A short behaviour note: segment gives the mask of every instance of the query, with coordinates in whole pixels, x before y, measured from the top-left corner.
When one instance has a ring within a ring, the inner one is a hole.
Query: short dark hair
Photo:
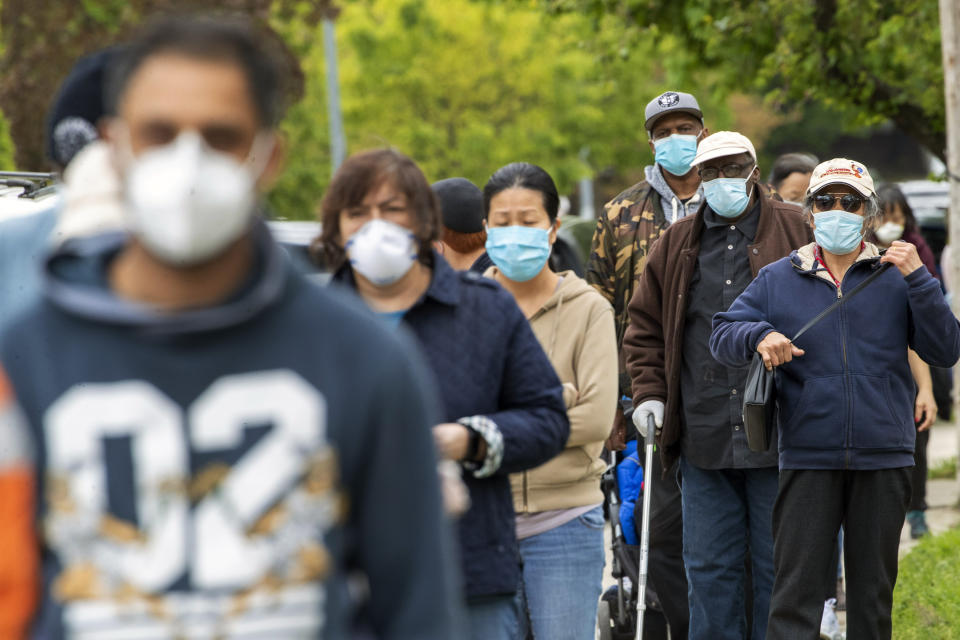
[[[282,119],[286,106],[286,93],[289,81],[279,53],[274,51],[265,37],[259,34],[251,22],[239,16],[192,16],[163,17],[152,21],[129,43],[109,66],[105,88],[105,104],[108,112],[117,113],[119,104],[132,78],[144,63],[153,56],[168,53],[203,60],[236,64],[245,73],[251,98],[263,127],[273,127]]]
[[[420,261],[428,265],[432,259],[433,242],[439,239],[441,226],[440,207],[434,192],[422,171],[412,159],[395,149],[380,149],[359,153],[347,159],[336,172],[321,202],[320,215],[322,225],[321,234],[313,248],[314,252],[322,251],[326,264],[334,270],[340,267],[346,258],[340,233],[339,214],[345,209],[360,205],[365,196],[386,181],[404,194],[415,223],[413,232],[418,244]]]
[[[485,215],[489,218],[490,208],[490,202],[495,195],[510,188],[521,188],[530,189],[541,193],[544,207],[551,223],[556,220],[559,209],[559,196],[555,183],[549,174],[539,166],[524,162],[515,162],[498,169],[489,179],[483,189]]]
[[[880,186],[877,190],[877,196],[879,200],[881,210],[884,214],[898,204],[904,216],[904,232],[917,232],[918,228],[915,216],[903,192],[896,184],[887,183]]]
[[[461,233],[444,227],[442,233],[441,239],[446,244],[454,251],[463,254],[470,254],[484,247],[486,242],[487,236],[486,230],[482,230],[474,233]]]
[[[772,166],[769,181],[775,189],[778,189],[784,180],[793,173],[810,174],[819,163],[817,157],[812,154],[803,152],[796,152],[792,153],[785,153],[776,158]]]

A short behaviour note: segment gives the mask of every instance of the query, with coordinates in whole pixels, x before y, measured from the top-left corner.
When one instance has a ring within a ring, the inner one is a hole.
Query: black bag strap
[[[822,311],[815,317],[806,323],[790,341],[793,342],[809,329],[834,311],[845,302],[855,296],[890,267],[892,263],[884,263],[863,281],[847,294],[839,298],[831,305]]]

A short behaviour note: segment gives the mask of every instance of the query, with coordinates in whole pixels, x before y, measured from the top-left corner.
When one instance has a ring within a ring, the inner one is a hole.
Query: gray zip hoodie
[[[681,218],[696,212],[704,198],[702,184],[694,195],[684,203],[676,196],[663,176],[659,165],[655,164],[644,167],[646,182],[661,195],[664,215],[669,225]]]

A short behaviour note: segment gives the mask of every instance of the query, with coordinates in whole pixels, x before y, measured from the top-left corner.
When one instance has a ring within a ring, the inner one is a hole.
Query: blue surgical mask
[[[817,244],[823,249],[835,255],[846,255],[858,249],[863,237],[863,217],[857,214],[836,209],[814,214],[815,229],[814,234]]]
[[[717,178],[703,183],[705,201],[715,213],[725,218],[734,218],[740,216],[746,209],[749,203],[749,195],[747,191],[747,178]]]
[[[655,162],[670,173],[676,176],[686,175],[689,171],[697,150],[697,136],[691,135],[671,134],[669,137],[654,141],[655,153]]]
[[[506,278],[518,282],[528,281],[540,273],[546,263],[551,251],[548,229],[518,226],[488,228],[485,247],[489,256]]]

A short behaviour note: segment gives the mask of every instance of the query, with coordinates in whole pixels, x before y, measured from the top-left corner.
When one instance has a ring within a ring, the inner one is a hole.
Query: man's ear
[[[275,185],[281,174],[284,167],[287,153],[287,140],[285,135],[277,129],[272,132],[273,142],[269,157],[263,171],[258,179],[257,184],[258,189],[262,192],[267,192]]]
[[[446,244],[442,241],[438,240],[433,242],[434,249],[439,255],[444,256]]]

